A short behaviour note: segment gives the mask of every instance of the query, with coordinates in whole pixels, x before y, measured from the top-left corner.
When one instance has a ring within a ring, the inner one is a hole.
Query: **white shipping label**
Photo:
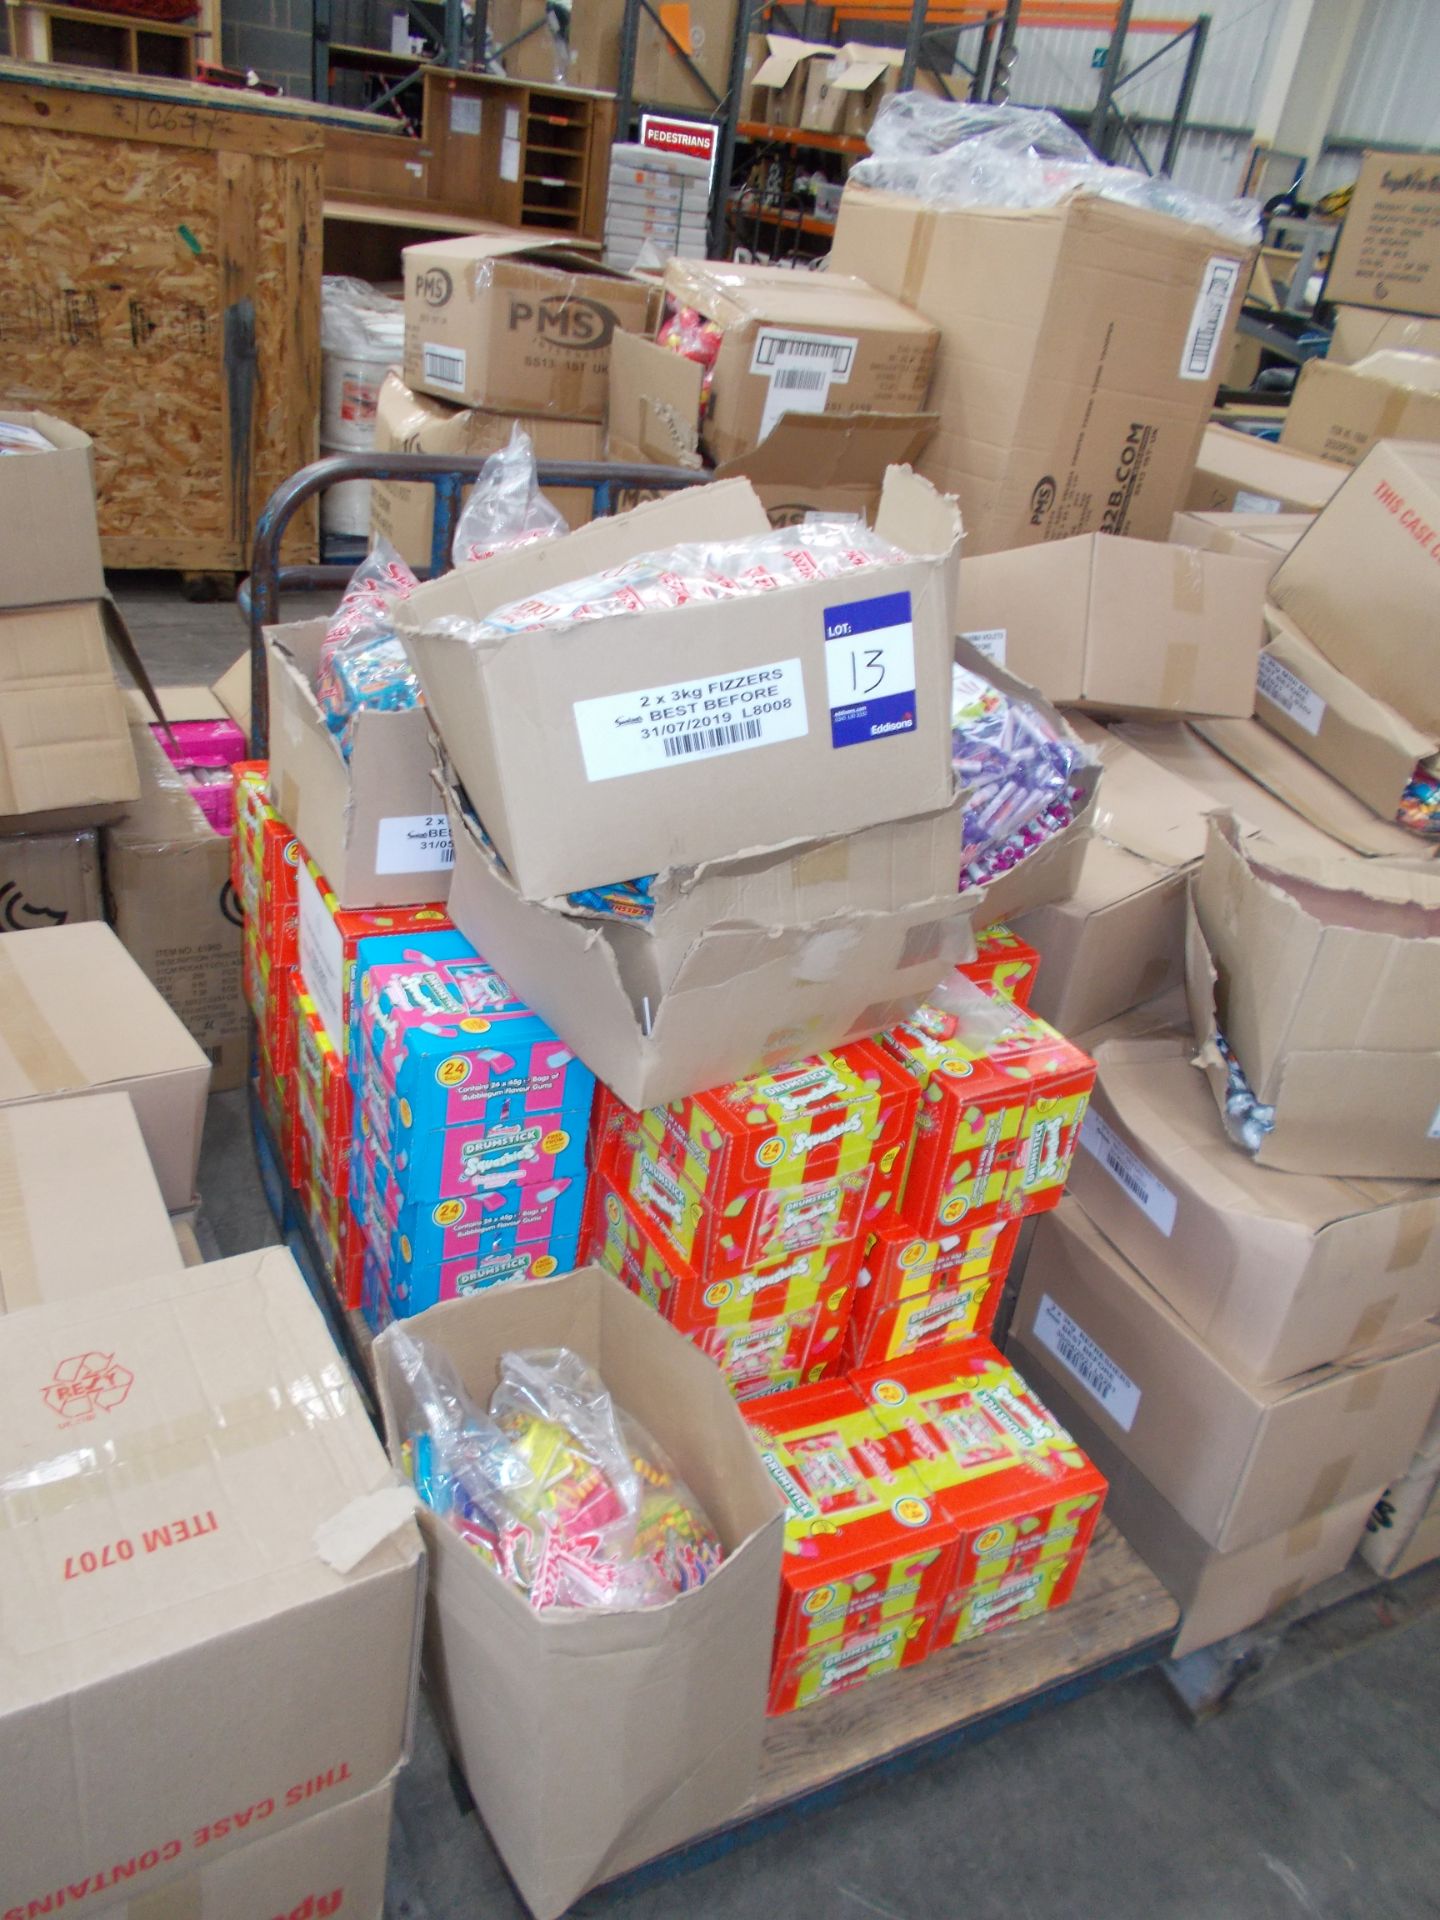
[[[588,781],[595,782],[800,738],[808,732],[802,665],[798,657],[730,674],[692,677],[689,681],[574,702],[573,709]]]
[[[1087,1110],[1080,1133],[1080,1145],[1102,1165],[1136,1206],[1140,1208],[1166,1237],[1172,1236],[1177,1216],[1177,1199],[1173,1192],[1161,1182],[1149,1166],[1124,1143],[1092,1107]]]
[[[467,136],[478,136],[481,131],[482,102],[480,98],[455,94],[450,96],[449,109],[449,129],[452,134]]]
[[[1238,489],[1234,497],[1233,510],[1238,513],[1271,513],[1278,514],[1281,510],[1283,502],[1278,498]]]
[[[960,637],[985,657],[995,663],[1004,666],[1006,662],[1006,643],[1008,630],[1001,628],[962,633]]]
[[[499,165],[500,178],[504,181],[513,183],[520,179],[521,145],[519,138],[502,138]]]
[[[346,1050],[347,1035],[344,1014],[344,939],[306,866],[302,864],[297,871],[299,968],[325,1028],[340,1053]]]
[[[520,138],[520,108],[514,106],[505,108],[504,121],[504,139],[518,142]]]
[[[784,413],[823,413],[827,407],[830,388],[848,383],[858,348],[858,338],[763,327],[756,334],[750,370],[768,381],[760,428],[762,441]]]
[[[467,357],[465,349],[424,342],[422,346],[422,367],[426,382],[460,393],[464,392],[467,382]]]
[[[1313,689],[1270,653],[1262,650],[1258,665],[1257,688],[1259,694],[1285,713],[1312,736],[1318,735],[1326,710],[1326,703]]]
[[[1436,1111],[1428,1128],[1426,1137],[1431,1140],[1440,1140],[1440,1106]]]
[[[378,876],[433,871],[449,871],[454,865],[453,842],[448,818],[444,815],[384,816],[377,825],[375,871]]]
[[[1183,380],[1209,380],[1213,374],[1230,302],[1240,278],[1240,261],[1223,256],[1211,256],[1204,269],[1179,366],[1179,377]]]
[[[831,606],[824,610],[826,672],[832,747],[839,748],[915,731],[917,698],[911,594],[904,590]]]
[[[1034,1326],[1034,1336],[1101,1405],[1123,1431],[1131,1431],[1141,1400],[1141,1388],[1047,1295],[1042,1295]]]

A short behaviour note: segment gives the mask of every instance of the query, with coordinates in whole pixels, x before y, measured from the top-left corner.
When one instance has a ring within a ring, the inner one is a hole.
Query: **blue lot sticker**
[[[907,591],[871,597],[824,610],[827,682],[833,748],[882,739],[915,730],[916,689],[911,594]]]

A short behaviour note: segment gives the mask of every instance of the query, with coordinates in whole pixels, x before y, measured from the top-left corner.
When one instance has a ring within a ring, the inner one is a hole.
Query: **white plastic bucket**
[[[370,534],[370,502],[371,484],[367,479],[342,482],[325,490],[320,497],[320,522],[323,533],[336,537],[368,539]],[[322,439],[320,450],[322,456],[356,450],[352,447],[329,445]]]
[[[358,280],[327,276],[322,286],[322,380],[320,440],[333,449],[363,451],[373,447],[377,398],[387,368],[401,366],[404,347],[403,303]]]

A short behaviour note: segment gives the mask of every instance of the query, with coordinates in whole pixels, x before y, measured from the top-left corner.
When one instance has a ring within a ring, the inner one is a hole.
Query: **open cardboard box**
[[[1179,512],[1173,518],[1169,537],[1172,544],[1263,560],[1267,566],[1266,584],[1314,517],[1308,514],[1192,512]]]
[[[556,1920],[586,1889],[737,1815],[756,1788],[778,1594],[784,1507],[719,1371],[689,1342],[600,1268],[590,1266],[554,1279],[496,1289],[439,1305],[380,1336],[373,1352],[392,1460],[414,1427],[398,1340],[411,1335],[445,1356],[474,1400],[487,1407],[506,1351],[568,1347],[596,1370],[617,1405],[645,1426],[691,1488],[719,1535],[727,1557],[703,1585],[663,1606],[639,1611],[536,1610],[442,1521],[422,1511],[431,1569],[425,1665],[450,1743],[497,1849],[536,1920]]]
[[[1355,466],[1376,442],[1386,439],[1425,441],[1440,439],[1440,360],[1421,352],[1382,348],[1352,366],[1331,365],[1325,360],[1310,360],[1304,366],[1283,418],[1280,446],[1349,467]]]
[[[1186,975],[1193,1029],[1217,1105],[1225,1111],[1228,1072],[1213,1039],[1218,1027],[1244,1071],[1257,1100],[1274,1108],[1275,1125],[1259,1142],[1258,1163],[1294,1172],[1440,1179],[1440,873],[1405,871],[1371,862],[1292,855],[1264,864],[1245,848],[1233,816],[1212,819],[1209,843],[1194,886],[1187,932]]]
[[[435,809],[433,783],[434,748],[427,715],[422,707],[390,712],[361,710],[351,722],[352,750],[348,761],[319,704],[316,688],[328,621],[318,619],[265,629],[270,701],[269,791],[273,805],[324,873],[340,905],[355,908],[429,904],[445,900],[453,855],[445,817]]]
[[[0,610],[99,600],[106,591],[97,525],[93,470],[93,443],[86,433],[46,412],[0,409],[0,424],[33,429],[49,440],[52,449],[0,457],[0,525],[6,534],[0,546]]]
[[[1343,470],[1324,461],[1283,448],[1231,427],[1213,424],[1206,426],[1184,507],[1193,512],[1222,512],[1317,513],[1333,496],[1344,479]]]
[[[523,897],[533,900],[788,841],[831,835],[943,808],[950,803],[950,664],[960,523],[955,503],[903,468],[887,475],[875,529],[911,557],[838,580],[813,580],[744,602],[712,601],[476,639],[473,627],[497,609],[676,543],[765,537],[770,524],[755,490],[739,479],[691,489],[420,586],[397,610],[396,621],[423,685],[430,715],[465,790]],[[857,698],[851,682],[878,646],[885,680]]]

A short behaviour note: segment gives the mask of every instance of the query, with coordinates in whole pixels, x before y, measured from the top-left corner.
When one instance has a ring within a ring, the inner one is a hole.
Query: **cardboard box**
[[[740,480],[689,490],[420,586],[395,616],[451,761],[523,897],[533,899],[773,845],[776,840],[840,833],[946,806],[951,799],[950,688],[954,579],[960,528],[956,505],[901,469],[887,477],[876,529],[913,557],[839,581],[818,579],[754,598],[742,611],[724,600],[514,633],[475,644],[440,623],[477,621],[510,603],[680,542],[765,536],[769,523],[755,492]],[[851,699],[852,652],[884,631],[887,690],[858,703]],[[676,685],[677,649],[687,667]]]
[[[143,718],[131,717],[132,743],[141,778],[141,795],[120,824],[105,829],[106,883],[114,928],[124,946],[211,1061],[213,1091],[242,1087],[248,1068],[249,1028],[241,982],[243,913],[230,880],[230,840],[216,831],[190,794]],[[166,691],[170,719],[185,719],[185,690]]]
[[[1391,349],[1440,355],[1440,320],[1400,313],[1390,314],[1375,309],[1341,306],[1335,312],[1332,339],[1325,357],[1330,365],[1350,366],[1374,352]]]
[[[530,234],[498,232],[431,240],[403,249],[406,309],[404,379],[408,387],[460,405],[522,415],[553,415],[592,421],[603,420],[611,338],[617,330],[647,331],[652,316],[654,289],[609,269],[567,239],[549,240]]]
[[[1378,440],[1434,441],[1440,438],[1440,361],[1418,352],[1378,351],[1352,367],[1332,366],[1320,359],[1305,364],[1285,415],[1280,445],[1351,468],[1357,464]]]
[[[389,1782],[272,1835],[256,1838],[169,1884],[158,1898],[161,1905],[208,1920],[256,1920],[261,1913],[307,1920],[338,1914],[373,1920],[383,1909],[394,1786]],[[103,1907],[110,1920],[153,1920],[155,1909],[145,1890],[148,1877],[139,1882],[134,1897]]]
[[[1398,1553],[1390,1557],[1388,1536],[1368,1531],[1361,1544],[1361,1552],[1369,1564],[1375,1564],[1368,1549],[1378,1537],[1385,1545],[1375,1547],[1376,1554],[1383,1554],[1387,1564],[1376,1568],[1389,1579],[1398,1579],[1419,1567],[1440,1558],[1440,1479],[1431,1485],[1429,1497]],[[1387,1496],[1381,1496],[1380,1511],[1388,1502]]]
[[[1420,767],[1440,775],[1440,737],[1411,725],[1403,716],[1353,683],[1301,635],[1285,617],[1272,609],[1267,616],[1268,643],[1260,658],[1255,716],[1390,823],[1397,819],[1405,791]],[[1416,837],[1417,856],[1432,850],[1435,842]]]
[[[632,96],[636,101],[710,115],[728,89],[730,51],[736,30],[735,0],[663,0],[658,21],[642,11],[635,43]],[[573,12],[570,23],[571,79],[574,84],[611,93],[618,91],[624,0],[589,0]],[[682,50],[699,72],[698,80],[679,56]]]
[[[1209,843],[1193,888],[1187,939],[1187,990],[1193,1027],[1217,1103],[1224,1109],[1228,1071],[1212,1040],[1218,1024],[1259,1101],[1274,1108],[1274,1127],[1260,1139],[1258,1162],[1294,1172],[1436,1179],[1440,1174],[1440,884],[1440,876],[1348,860],[1284,856],[1264,865],[1242,845],[1232,816],[1212,819]]]
[[[192,1203],[209,1076],[208,1060],[108,927],[92,922],[0,936],[0,1107],[81,1092],[116,1090],[130,1094],[168,1209],[179,1210]]]
[[[0,523],[7,532],[0,557],[0,610],[95,600],[106,594],[96,517],[93,445],[88,435],[46,412],[0,410],[0,424],[34,429],[51,442],[53,451],[9,454],[0,457]]]
[[[1033,1360],[1047,1380],[1060,1384],[1072,1406],[1056,1410],[1087,1453],[1102,1451],[1092,1440],[1108,1439],[1211,1546],[1225,1552],[1255,1544],[1366,1494],[1409,1460],[1440,1389],[1440,1333],[1429,1324],[1398,1337],[1380,1354],[1313,1370],[1295,1380],[1259,1387],[1236,1378],[1071,1201],[1038,1224],[1009,1336],[1012,1357],[1024,1372]]]
[[[1088,1216],[1233,1374],[1248,1381],[1277,1382],[1374,1347],[1440,1311],[1440,1187],[1392,1180],[1356,1181],[1274,1172],[1237,1153],[1192,1062],[1194,1046],[1188,1027],[1145,1008],[1083,1037],[1099,1072],[1068,1186]]]
[[[488,1405],[502,1352],[567,1346],[596,1368],[615,1402],[647,1428],[698,1498],[726,1548],[725,1562],[702,1586],[664,1606],[639,1612],[536,1612],[443,1521],[421,1512],[431,1567],[426,1662],[446,1731],[492,1839],[535,1920],[555,1920],[584,1890],[737,1815],[756,1786],[781,1555],[782,1505],[717,1369],[609,1275],[593,1268],[446,1303],[415,1319],[411,1331],[447,1356],[474,1399]],[[373,1349],[390,1450],[396,1460],[408,1430],[408,1400],[393,1336],[383,1334]],[[557,1809],[563,1809],[567,1844],[555,1846]]]
[[[27,1487],[27,1526],[4,1536],[6,1588],[13,1601],[0,1738],[8,1787],[0,1811],[0,1900],[22,1909],[117,1863],[136,1861],[146,1891],[180,1880],[263,1828],[266,1836],[384,1784],[405,1756],[410,1737],[423,1565],[409,1497],[396,1487],[348,1373],[288,1251],[271,1249],[31,1308],[0,1321],[0,1377],[8,1410],[2,1460],[7,1483]],[[95,1497],[39,1498],[74,1451],[80,1421]],[[255,1675],[284,1672],[285,1686],[256,1687]]]
[[[667,303],[697,311],[722,331],[701,437],[706,454],[725,463],[758,447],[785,413],[914,413],[924,408],[940,332],[908,307],[855,276],[833,271],[817,276],[776,268],[672,259],[663,276]]]
[[[1440,158],[1381,151],[1365,154],[1325,285],[1325,297],[1334,302],[1428,316],[1440,315]]]
[[[766,56],[754,72],[749,83],[753,115],[760,122],[775,126],[795,127],[802,124],[811,67],[818,60],[829,61],[835,51],[833,45],[823,42],[810,42],[787,35],[771,33],[765,36]]]
[[[387,371],[377,399],[374,449],[377,454],[408,453],[448,454],[485,459],[508,444],[512,427],[519,423],[530,437],[537,462],[600,461],[604,456],[602,428],[592,422],[529,416],[521,418],[474,408],[458,408],[427,395],[411,391],[394,368]],[[371,530],[388,539],[413,569],[428,571],[431,567],[435,490],[425,483],[376,480],[371,483]],[[586,524],[592,516],[593,496],[590,489],[549,489],[546,494],[572,527]]]
[[[352,718],[349,759],[327,724],[316,691],[327,621],[318,619],[265,629],[270,699],[270,759],[268,789],[276,809],[325,873],[339,901],[347,907],[366,908],[444,902],[454,855],[445,817],[436,811],[433,783],[434,748],[426,713],[421,706],[392,712],[362,710]]]
[[[799,124],[806,129],[862,137],[866,134],[882,99],[898,89],[904,57],[902,49],[848,42],[837,49],[831,49],[831,58],[809,60],[805,70],[805,88]],[[922,70],[917,72],[914,84],[918,91],[937,92],[933,82]]]
[[[1308,514],[1187,512],[1174,515],[1169,538],[1172,544],[1264,560],[1267,583],[1314,517]]]
[[[968,556],[1099,530],[1162,540],[1185,493],[1240,304],[1249,256],[1203,228],[1090,196],[1075,196],[1045,210],[935,208],[920,200],[849,186],[843,196],[829,265],[834,272],[858,274],[934,321],[942,329],[931,402],[943,422],[921,461],[921,472],[964,500]]]
[[[1360,1545],[1361,1557],[1373,1570],[1389,1578],[1397,1578],[1440,1555],[1440,1407],[1436,1408],[1407,1471],[1383,1492],[1367,1519],[1365,1534]]]
[[[95,828],[79,828],[64,832],[0,836],[0,929],[16,931],[104,918],[99,838]]]
[[[1291,514],[1317,514],[1338,491],[1344,477],[1331,463],[1283,448],[1233,428],[1215,425],[1206,427],[1184,504],[1189,511]]]
[[[1205,852],[1205,817],[1214,803],[1207,795],[1104,729],[1081,722],[1084,742],[1099,759],[1102,771],[1093,824],[1073,894],[1017,918],[1015,930],[1038,950],[1042,960],[1028,1006],[1062,1033],[1076,1034],[1183,983],[1187,876]]]
[[[42,1101],[0,1109],[0,1181],[8,1201],[0,1216],[0,1315],[179,1270],[183,1263],[132,1106],[122,1093],[99,1093],[78,1098]]]
[[[1263,637],[1263,605],[1268,572],[1265,562],[1150,541],[1089,534],[1034,547],[967,558],[962,581],[961,620],[966,639],[983,632],[992,657],[1059,703],[1103,710],[1152,710],[1248,717],[1253,711],[1256,662]]]
[[[0,613],[0,823],[11,829],[91,823],[113,815],[139,794],[138,778],[124,708],[107,645],[112,615],[109,601],[92,601]],[[78,822],[46,821],[43,816],[84,810]],[[5,465],[27,467],[38,456],[6,456]],[[40,816],[28,823],[13,816]]]
[[[1440,642],[1434,614],[1437,562],[1440,558],[1440,446],[1384,441],[1369,452],[1278,570],[1271,585],[1272,599],[1298,630],[1350,679],[1426,732],[1440,732]]]
[[[626,1105],[637,1109],[681,1097],[876,1031],[913,1010],[971,947],[969,915],[960,895],[938,891],[959,861],[959,809],[917,820],[701,867],[692,894],[686,872],[662,877],[662,902],[648,927],[584,919],[523,898],[452,789],[447,796],[457,853],[449,906],[456,925],[483,946],[487,957]]]

